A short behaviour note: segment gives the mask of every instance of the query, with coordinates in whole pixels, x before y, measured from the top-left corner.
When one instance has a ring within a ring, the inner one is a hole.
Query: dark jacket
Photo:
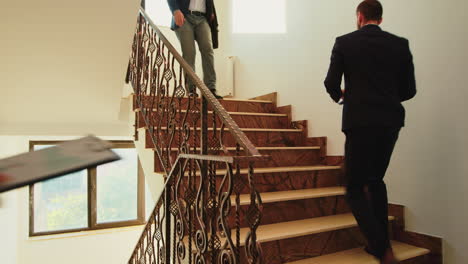
[[[325,82],[327,91],[335,102],[339,101],[343,94],[340,88],[343,74],[344,74],[345,86],[342,127],[343,131],[357,127],[404,127],[405,110],[401,103],[414,97],[416,93],[416,88],[412,55],[409,48],[408,40],[396,36],[381,30],[377,25],[367,25],[359,30],[337,38],[332,53],[330,67]]]
[[[205,15],[211,29],[213,48],[215,49],[219,47],[218,32],[218,21],[214,4],[214,0],[206,0],[206,13]],[[173,15],[175,10],[181,10],[184,15],[188,15],[189,11],[190,0],[167,0],[170,9]],[[178,28],[173,17],[172,20],[171,29],[174,30]],[[212,15],[215,17],[212,19]]]

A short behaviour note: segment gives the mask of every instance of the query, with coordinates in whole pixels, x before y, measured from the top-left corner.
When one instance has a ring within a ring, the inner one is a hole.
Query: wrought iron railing
[[[254,172],[255,160],[264,159],[216,98],[146,14],[144,10],[140,10],[127,79],[132,84],[135,94],[134,104],[138,107],[136,114],[135,137],[139,137],[137,129],[141,124],[147,128],[148,137],[159,159],[161,171],[167,176],[163,192],[128,263],[152,263],[262,263],[261,247],[257,241],[256,231],[260,223],[262,214],[262,202],[259,192],[255,189]],[[187,84],[188,80],[195,84],[200,97],[188,96]],[[248,194],[250,201],[248,208],[242,210],[240,203],[240,193]],[[248,168],[247,173],[241,173],[241,166]],[[236,152],[228,151],[228,147],[235,147]]]

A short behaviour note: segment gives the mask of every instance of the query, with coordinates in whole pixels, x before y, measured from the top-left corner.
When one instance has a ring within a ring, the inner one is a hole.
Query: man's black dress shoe
[[[198,93],[196,92],[189,92],[188,96],[191,97],[198,97]]]
[[[216,99],[223,99],[223,97],[217,94],[216,90],[210,90],[213,94]]]
[[[214,97],[217,99],[223,99],[223,97],[215,93],[213,93]]]

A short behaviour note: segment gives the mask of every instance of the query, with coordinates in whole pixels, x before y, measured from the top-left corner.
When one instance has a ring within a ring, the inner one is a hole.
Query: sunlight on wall
[[[285,0],[237,0],[232,1],[233,19],[233,33],[238,34],[248,33],[249,34],[282,34],[286,33],[286,4]]]
[[[155,24],[159,26],[163,26],[170,27],[172,18],[172,14],[168,6],[167,1],[168,0],[154,0],[150,1],[146,1],[145,6],[146,4],[146,11]]]

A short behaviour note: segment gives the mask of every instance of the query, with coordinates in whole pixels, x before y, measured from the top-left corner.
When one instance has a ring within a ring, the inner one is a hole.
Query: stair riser
[[[346,203],[344,196],[333,196],[335,197],[312,198],[311,199],[287,201],[272,203],[263,203],[263,210],[262,225],[270,224],[289,221],[299,220],[345,213],[349,213],[350,211]],[[243,205],[241,208],[240,218],[242,227],[247,227],[245,212],[247,212],[249,205]],[[235,225],[235,219],[233,216],[230,220],[231,227]],[[235,214],[235,209],[233,206],[231,214]]]
[[[263,161],[256,161],[254,166],[258,168],[265,167],[279,167],[302,166],[310,166],[317,165],[321,164],[320,150],[272,150],[266,151],[262,150],[260,153],[271,157],[271,159]],[[247,167],[247,163],[241,164],[241,167]]]
[[[255,161],[255,168],[270,167],[302,166],[308,166],[317,165],[321,163],[320,154],[320,150],[287,150],[273,151],[270,150],[266,151],[259,151],[263,155],[269,155],[271,159],[263,161]],[[155,171],[163,171],[160,165],[159,158],[155,154]],[[177,151],[173,151],[171,155],[174,161],[178,155]],[[248,167],[246,162],[240,164],[243,169]],[[228,155],[235,156],[235,151],[229,151]],[[241,151],[241,156],[243,153]]]
[[[252,132],[248,131],[244,133],[251,141],[254,145],[259,146],[271,147],[280,146],[289,146],[302,145],[304,141],[303,133],[293,132]],[[229,132],[230,131],[224,131],[224,138],[223,142],[226,147],[235,147],[237,143]],[[175,131],[174,140],[171,147],[177,147],[179,144],[179,136],[181,136],[179,131]],[[150,135],[149,133],[146,133],[146,148],[153,148],[153,146]],[[209,131],[208,138],[211,142],[213,135],[213,131]],[[169,133],[164,133],[164,138],[166,141],[169,137]],[[192,146],[194,143],[193,136],[189,142]],[[219,130],[216,134],[217,138],[219,138]],[[199,142],[199,138],[197,138],[197,142]],[[200,135],[200,132],[197,133]]]
[[[254,102],[246,101],[238,101],[220,100],[221,105],[229,112],[247,112],[268,113],[272,113],[276,110],[273,103]],[[179,100],[174,100],[176,110],[177,109],[187,109],[187,104],[188,100],[186,98],[182,98],[179,104]],[[143,104],[144,108],[154,107],[156,106],[152,105],[152,101],[149,97],[145,97]],[[200,99],[197,103],[197,108],[201,109]],[[133,103],[134,109],[138,108],[137,103]],[[212,110],[210,105],[207,110]],[[191,102],[193,105],[193,100]],[[190,107],[193,109],[193,106]]]
[[[323,170],[319,171],[299,172],[258,174],[254,174],[255,186],[259,192],[267,192],[282,191],[307,189],[338,186],[342,185],[342,174],[340,170]]]
[[[321,171],[302,172],[288,173],[279,173],[257,174],[254,175],[255,186],[258,192],[263,192],[283,191],[329,187],[340,185],[342,176],[340,172],[335,170],[325,170]],[[246,194],[250,193],[250,188],[247,183],[246,175],[241,175],[243,183],[240,194]],[[217,176],[216,178],[217,190],[224,179],[222,176]],[[199,183],[200,177],[196,176],[194,182],[197,189],[199,188]],[[186,185],[186,182],[182,182],[181,185]],[[235,194],[234,190],[232,194]]]
[[[244,128],[290,128],[291,126],[289,123],[288,117],[268,116],[237,115],[231,115],[232,119],[237,123],[239,127]],[[187,121],[191,124],[198,119],[197,126],[200,127],[200,115],[191,114],[187,116]],[[144,127],[146,125],[143,118],[143,115],[140,111],[139,116],[140,123],[139,121],[138,128]],[[213,128],[213,115],[209,113],[208,120],[208,126]],[[181,122],[185,119],[185,114],[177,114],[175,119]],[[216,123],[217,127],[221,127],[222,123],[218,118]],[[166,122],[167,124],[167,118],[165,118]],[[156,116],[152,117],[156,119]]]

